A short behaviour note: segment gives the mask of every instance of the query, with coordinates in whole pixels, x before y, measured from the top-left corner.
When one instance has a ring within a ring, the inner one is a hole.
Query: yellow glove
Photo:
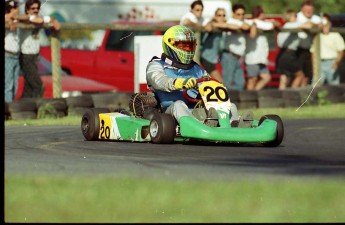
[[[175,85],[176,90],[181,90],[182,88],[189,89],[190,89],[196,86],[197,82],[196,83],[196,79],[191,77],[192,78],[183,79],[185,78],[176,78],[174,82],[174,87]]]

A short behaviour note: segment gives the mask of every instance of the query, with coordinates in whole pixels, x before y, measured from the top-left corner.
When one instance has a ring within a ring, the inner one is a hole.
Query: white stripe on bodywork
[[[130,116],[126,115],[120,113],[116,113],[116,114],[111,116],[113,135],[114,135],[113,139],[117,139],[120,140],[121,138],[121,134],[117,124],[116,118],[121,117],[128,117]]]

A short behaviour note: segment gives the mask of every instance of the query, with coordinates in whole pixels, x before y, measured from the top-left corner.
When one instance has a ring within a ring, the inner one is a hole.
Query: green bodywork
[[[265,119],[260,126],[257,126],[258,122],[253,120],[253,128],[243,128],[221,127],[210,127],[203,124],[193,118],[189,117],[182,117],[181,120],[180,132],[182,137],[194,139],[206,140],[211,141],[236,142],[244,142],[248,143],[253,142],[264,142],[273,141],[276,137],[276,133],[277,121]]]
[[[191,117],[182,117],[180,121],[179,137],[175,137],[175,141],[188,140],[188,139],[212,141],[223,142],[245,143],[266,142],[275,140],[277,133],[277,122],[269,119],[264,120],[258,127],[258,120],[253,120],[251,128],[232,128],[230,125],[228,116],[223,119],[219,119],[220,127],[210,127]],[[150,121],[145,119],[137,118],[133,116],[117,117],[112,117],[110,113],[109,115],[113,121],[112,126],[116,126],[121,136],[112,139],[117,140],[122,140],[140,142],[149,142],[151,139],[149,133],[149,129]],[[116,127],[109,128],[113,131]],[[227,123],[224,122],[226,119]]]
[[[128,140],[141,142],[142,141],[150,141],[150,139],[149,135],[146,135],[142,132],[149,129],[150,121],[148,120],[143,119],[139,118],[135,118],[134,116],[129,116],[131,117],[120,117],[116,118],[116,121],[123,141],[124,140]]]

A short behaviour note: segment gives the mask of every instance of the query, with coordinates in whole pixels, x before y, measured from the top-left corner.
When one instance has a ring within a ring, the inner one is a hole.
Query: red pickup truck
[[[142,31],[120,30],[106,30],[102,41],[99,47],[94,50],[79,49],[65,48],[61,48],[61,66],[63,70],[70,74],[80,74],[75,76],[81,76],[101,82],[109,84],[117,87],[118,91],[129,92],[134,92],[134,35],[159,35],[164,32],[158,31]],[[51,49],[48,45],[47,47],[41,47],[41,54],[49,60],[51,60]],[[152,23],[152,25],[162,25],[161,23]],[[167,23],[163,25],[175,25],[173,24]],[[149,23],[145,22],[146,26]],[[135,24],[132,21],[131,24]]]
[[[77,74],[83,77],[112,85],[118,88],[118,91],[129,92],[134,92],[134,35],[158,35],[164,32],[120,30],[106,30],[104,37],[99,47],[95,50],[82,50],[67,48],[61,48],[61,68],[70,74]],[[272,32],[267,33],[270,46],[269,61],[269,68],[272,74],[272,80],[269,86],[277,87],[279,83],[279,75],[275,75],[275,59],[279,50],[276,46],[276,33]],[[51,51],[50,47],[41,47],[41,54],[50,61],[51,59]],[[179,22],[169,22],[163,25],[174,25]],[[282,18],[276,17],[277,20],[282,23]],[[152,25],[157,25],[157,23],[153,23]]]

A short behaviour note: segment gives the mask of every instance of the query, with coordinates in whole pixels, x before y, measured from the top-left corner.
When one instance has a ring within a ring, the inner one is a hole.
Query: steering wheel
[[[188,101],[193,103],[197,103],[201,98],[201,97],[198,90],[198,84],[206,81],[210,81],[212,80],[217,82],[220,83],[217,79],[210,77],[204,77],[196,79],[197,84],[194,88],[190,89],[184,89],[182,92],[184,98]]]

